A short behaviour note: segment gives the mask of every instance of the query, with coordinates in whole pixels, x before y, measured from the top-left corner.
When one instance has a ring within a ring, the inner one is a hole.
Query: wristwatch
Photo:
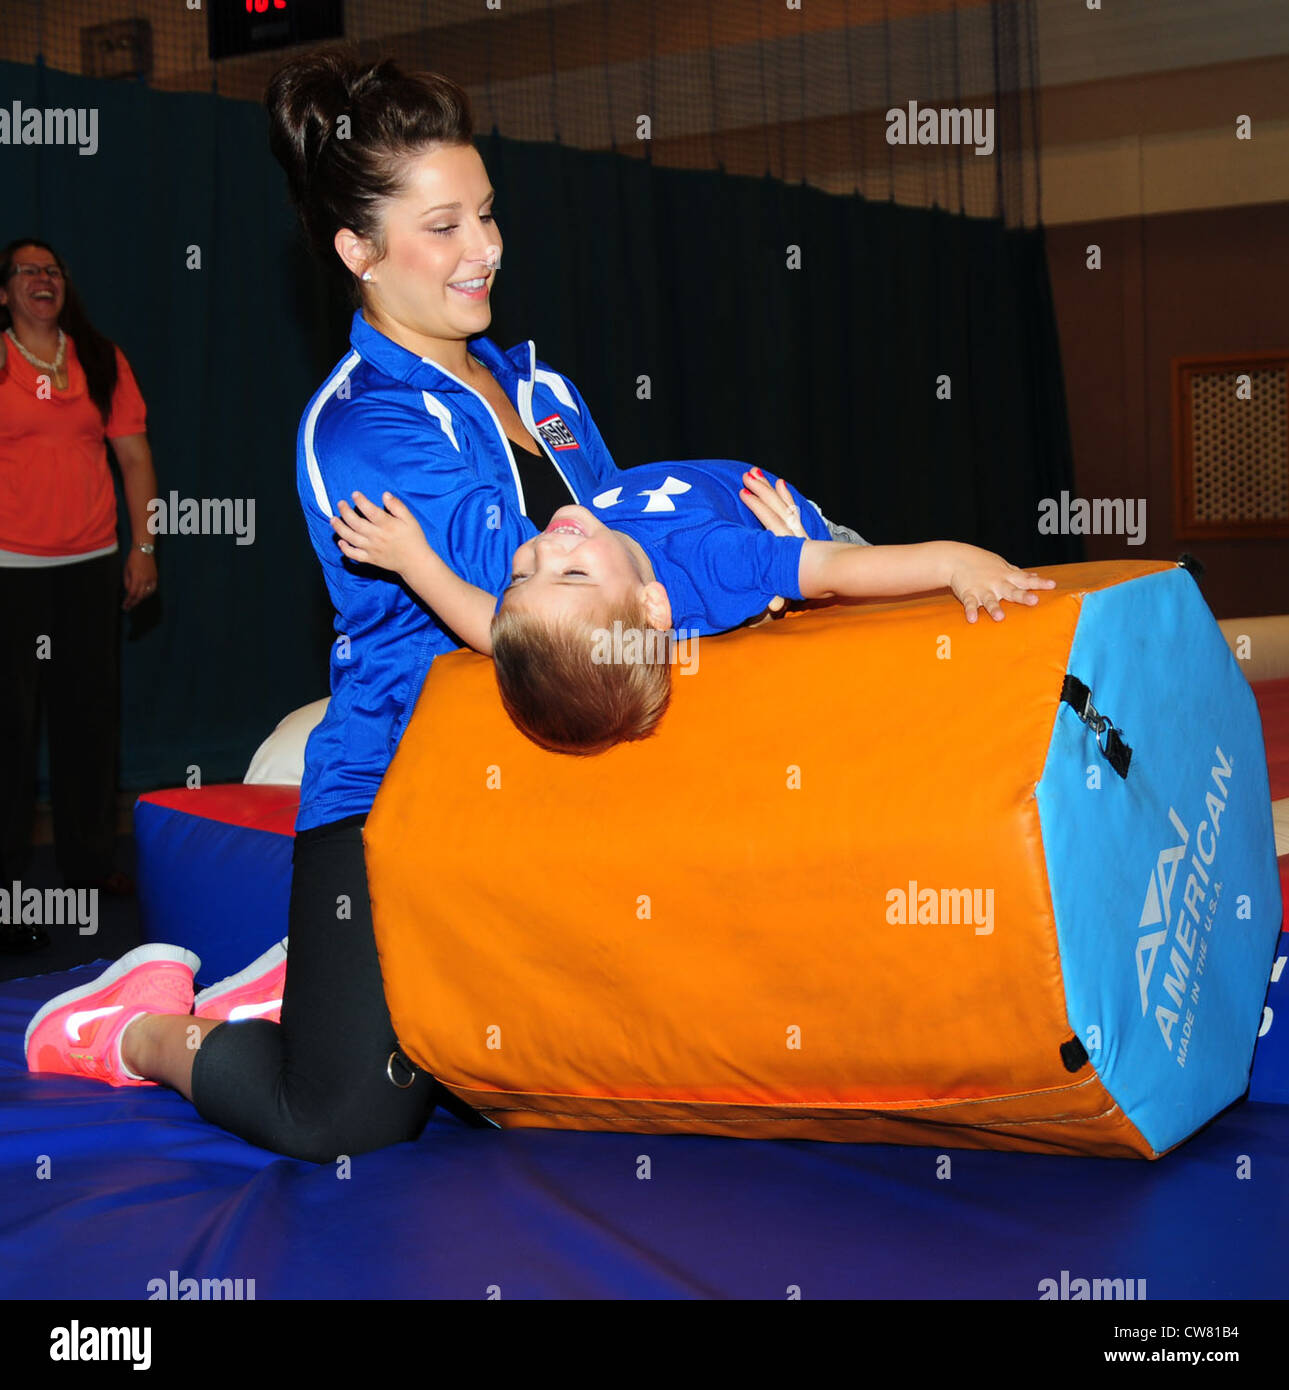
[[[155,552],[156,546],[151,543],[140,543],[135,547],[146,555],[152,556]]]

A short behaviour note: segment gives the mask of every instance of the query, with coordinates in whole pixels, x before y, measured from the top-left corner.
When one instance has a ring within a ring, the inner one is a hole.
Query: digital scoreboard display
[[[343,0],[207,0],[209,55],[212,60],[281,48],[300,43],[343,37]]]

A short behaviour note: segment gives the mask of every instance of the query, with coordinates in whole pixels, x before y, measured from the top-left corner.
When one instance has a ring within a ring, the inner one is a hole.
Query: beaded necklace
[[[58,345],[55,359],[51,362],[43,360],[27,349],[17,338],[11,327],[5,329],[5,335],[27,362],[39,370],[43,370],[52,373],[56,380],[65,377],[66,335],[62,329],[58,329]]]

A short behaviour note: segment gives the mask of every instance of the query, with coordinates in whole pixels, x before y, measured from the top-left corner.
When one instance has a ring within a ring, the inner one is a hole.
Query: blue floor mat
[[[440,1113],[417,1141],[353,1159],[350,1174],[272,1155],[207,1124],[181,1096],[162,1088],[110,1088],[93,1082],[27,1074],[21,1053],[25,1025],[41,1003],[102,969],[86,967],[0,985],[0,1297],[145,1300],[155,1280],[253,1279],[255,1299],[487,1298],[491,1286],[510,1298],[787,1298],[795,1285],[803,1298],[1036,1299],[1044,1279],[1144,1279],[1148,1299],[1270,1299],[1289,1295],[1289,1106],[1239,1103],[1158,1163],[953,1150],[947,1178],[936,1149],[525,1130],[471,1130]]]

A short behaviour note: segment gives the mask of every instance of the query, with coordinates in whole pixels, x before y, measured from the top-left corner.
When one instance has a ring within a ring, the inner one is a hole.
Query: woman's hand
[[[1000,603],[1003,599],[1032,606],[1038,602],[1038,596],[1028,590],[1055,587],[1055,580],[1017,569],[999,555],[968,545],[958,546],[950,571],[949,587],[964,605],[967,621],[976,622],[978,609],[983,608],[997,621],[1002,621],[1005,616]]]
[[[781,477],[775,487],[771,487],[758,467],[744,473],[745,489],[740,491],[740,498],[767,529],[779,536],[808,536],[800,521],[799,513],[786,483]],[[775,595],[768,604],[768,613],[778,613],[786,606],[784,597]]]
[[[767,529],[780,536],[808,537],[800,519],[800,515],[787,484],[781,477],[772,488],[759,468],[748,470],[744,475],[745,489],[740,492],[740,498]]]
[[[342,499],[337,504],[339,515],[331,518],[342,554],[360,563],[371,564],[403,576],[429,548],[419,524],[404,503],[388,491],[381,494],[384,510],[355,490],[353,508]]]
[[[144,553],[135,546],[130,552],[126,562],[123,579],[126,592],[122,605],[123,611],[127,611],[156,593],[158,576],[155,557]]]

